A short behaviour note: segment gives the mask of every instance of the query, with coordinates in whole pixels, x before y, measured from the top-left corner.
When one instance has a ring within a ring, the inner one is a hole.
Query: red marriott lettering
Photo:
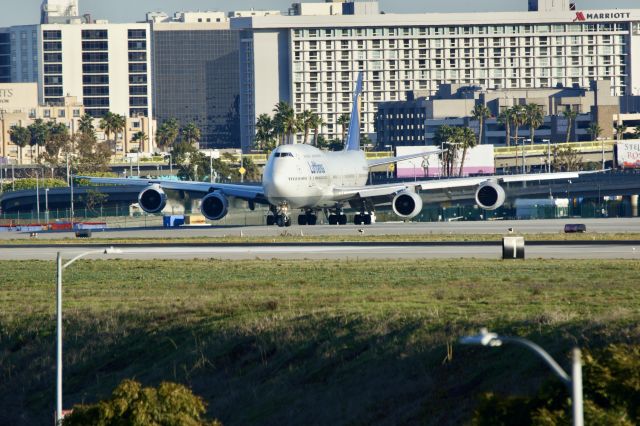
[[[586,20],[585,16],[583,12],[576,12],[576,16],[573,22],[580,21],[586,21]]]
[[[582,12],[576,12],[576,15],[572,22],[579,22],[595,20],[600,20],[623,19],[630,19],[632,13],[628,12],[610,12],[604,13],[600,12],[596,13]]]

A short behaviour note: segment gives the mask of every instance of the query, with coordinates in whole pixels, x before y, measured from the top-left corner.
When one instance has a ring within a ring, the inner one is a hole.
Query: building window
[[[64,118],[65,116],[65,111],[64,109],[60,109],[59,111],[58,109],[58,115],[57,113],[58,118]]]
[[[82,39],[86,40],[90,40],[107,39],[108,37],[108,31],[106,30],[82,30],[81,35],[82,35]]]
[[[128,38],[131,39],[146,39],[146,30],[144,29],[130,29],[132,30],[128,30]]]
[[[74,109],[73,112],[73,117],[80,117],[80,110],[78,109]]]

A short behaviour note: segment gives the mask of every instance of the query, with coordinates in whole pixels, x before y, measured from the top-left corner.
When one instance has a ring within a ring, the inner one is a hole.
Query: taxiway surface
[[[408,235],[431,234],[505,234],[510,227],[517,233],[533,234],[538,233],[562,233],[565,224],[574,223],[585,223],[588,232],[605,233],[640,233],[640,218],[623,218],[619,219],[570,219],[548,220],[497,221],[434,222],[414,223],[385,222],[366,226],[347,225],[343,226],[318,225],[314,226],[293,226],[286,228],[259,226],[207,226],[172,228],[166,229],[160,228],[113,229],[93,232],[92,239],[161,238],[165,239],[180,238],[238,236],[250,237],[279,236],[283,234],[311,236],[358,235],[363,233],[367,235]],[[40,232],[38,239],[56,239],[75,238],[73,232]],[[30,233],[12,232],[0,232],[0,241],[12,239],[30,239]]]
[[[501,244],[474,243],[456,244],[390,244],[386,245],[374,244],[337,244],[324,246],[318,245],[245,245],[181,247],[171,246],[139,246],[131,248],[122,247],[122,253],[114,255],[99,254],[88,258],[101,259],[139,259],[143,260],[164,259],[218,259],[222,260],[287,259],[332,260],[385,259],[449,259],[464,258],[497,259],[501,257]],[[526,246],[526,258],[561,259],[640,259],[640,245],[628,244],[573,243],[553,244],[537,243]],[[0,257],[4,260],[54,260],[59,251],[67,258],[88,250],[97,249],[93,246],[84,248],[47,246],[45,247],[17,247],[9,249],[0,249]]]

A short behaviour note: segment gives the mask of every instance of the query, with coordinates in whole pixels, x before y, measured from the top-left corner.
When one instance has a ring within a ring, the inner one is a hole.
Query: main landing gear
[[[312,226],[317,224],[317,216],[314,211],[309,210],[304,213],[299,215],[298,218],[298,225],[299,225],[303,226],[308,225]]]
[[[373,215],[368,213],[359,213],[361,214],[356,214],[354,217],[354,224],[357,225],[371,225],[373,222]]]

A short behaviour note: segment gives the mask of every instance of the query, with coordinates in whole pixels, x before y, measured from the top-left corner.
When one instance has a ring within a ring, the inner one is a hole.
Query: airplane
[[[287,227],[292,225],[291,212],[300,211],[297,219],[298,225],[317,225],[318,213],[324,211],[330,225],[347,225],[347,217],[344,210],[347,205],[359,212],[354,216],[354,225],[369,225],[375,221],[375,207],[390,204],[394,213],[401,219],[410,220],[421,212],[423,204],[419,191],[450,190],[475,187],[475,203],[484,210],[494,210],[502,206],[507,198],[502,183],[550,180],[568,180],[577,178],[585,172],[570,172],[455,178],[372,185],[367,185],[370,168],[434,154],[434,151],[384,159],[367,160],[364,152],[360,147],[360,101],[363,85],[360,72],[354,94],[347,139],[343,151],[327,152],[306,144],[281,145],[272,151],[264,168],[261,185],[248,185],[150,179],[80,177],[96,184],[119,185],[139,185],[143,187],[138,197],[140,208],[148,213],[159,213],[165,208],[169,199],[177,199],[187,191],[194,199],[200,199],[200,210],[203,216],[212,221],[220,220],[228,214],[230,197],[245,200],[253,211],[257,203],[270,206],[266,224]]]

